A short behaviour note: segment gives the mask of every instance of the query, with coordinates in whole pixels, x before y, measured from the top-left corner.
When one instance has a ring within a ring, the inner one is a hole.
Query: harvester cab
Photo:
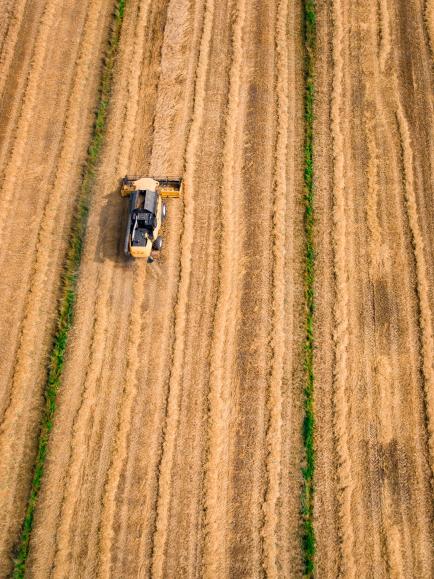
[[[125,197],[129,196],[129,207],[124,249],[125,254],[135,257],[147,258],[148,262],[152,262],[160,251],[162,247],[162,238],[159,234],[167,215],[167,207],[161,198],[173,198],[181,196],[183,184],[182,178],[168,177],[151,177],[127,176],[122,179],[121,195]]]

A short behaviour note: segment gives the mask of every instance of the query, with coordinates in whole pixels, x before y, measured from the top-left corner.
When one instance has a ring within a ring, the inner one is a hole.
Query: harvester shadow
[[[123,268],[130,267],[132,262],[131,258],[124,255],[124,245],[128,214],[128,203],[119,194],[118,188],[104,196],[99,218],[98,239],[95,257],[95,261],[101,263],[108,260]]]

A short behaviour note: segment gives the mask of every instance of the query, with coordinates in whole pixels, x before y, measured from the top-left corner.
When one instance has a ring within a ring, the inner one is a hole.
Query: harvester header
[[[161,197],[166,198],[177,198],[182,195],[183,185],[183,181],[182,177],[167,176],[163,177],[154,177],[132,176],[125,176],[122,180],[122,187],[121,192],[122,196],[129,196],[134,191],[143,186],[142,182],[144,179],[156,181],[158,185],[157,186]]]

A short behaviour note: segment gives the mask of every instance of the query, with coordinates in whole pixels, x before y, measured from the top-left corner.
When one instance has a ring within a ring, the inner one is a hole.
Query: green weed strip
[[[303,535],[302,539],[304,574],[307,577],[314,577],[315,539],[313,520],[313,507],[315,458],[314,437],[315,420],[314,413],[314,373],[313,368],[314,346],[314,231],[313,139],[314,101],[314,65],[316,34],[315,0],[304,0],[304,64],[305,86],[304,109],[305,134],[304,157],[304,193],[305,209],[304,220],[306,247],[305,289],[306,317],[305,356],[304,360],[305,376],[303,437],[305,452],[305,463],[302,470],[303,482],[301,502],[303,525]]]
[[[90,201],[96,176],[96,172],[106,132],[106,123],[116,57],[118,50],[126,0],[119,0],[115,5],[112,24],[105,56],[99,90],[99,102],[96,112],[91,140],[83,173],[82,182],[73,219],[72,229],[64,267],[56,328],[48,365],[47,380],[44,391],[45,403],[41,421],[37,452],[31,488],[19,543],[15,552],[13,578],[24,578],[35,511],[41,486],[50,433],[52,429],[58,391],[61,385],[65,354],[69,332],[72,326],[78,276],[82,253]]]

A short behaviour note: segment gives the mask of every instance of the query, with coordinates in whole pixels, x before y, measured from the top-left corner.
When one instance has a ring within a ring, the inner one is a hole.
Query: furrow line
[[[177,576],[187,569],[198,568],[200,558],[202,510],[201,499],[202,487],[204,436],[206,409],[207,378],[210,319],[212,315],[214,295],[209,289],[215,278],[215,256],[212,246],[216,232],[213,225],[217,202],[214,180],[218,182],[219,163],[215,171],[215,151],[220,152],[219,141],[215,136],[218,130],[209,128],[209,115],[205,115],[200,135],[201,149],[197,154],[196,183],[208,185],[197,188],[194,209],[194,229],[192,253],[193,263],[201,263],[200,267],[193,268],[191,273],[187,314],[188,331],[185,339],[183,369],[180,386],[182,393],[179,402],[179,420],[173,457],[172,472],[177,474],[172,478],[166,541],[166,548],[163,572],[165,576]],[[204,6],[202,2],[189,7],[191,12],[194,8],[194,29],[190,35],[193,39],[189,64],[186,68],[187,85],[194,89],[194,66],[197,62],[200,32],[203,28]],[[219,26],[222,17],[227,11],[222,3],[214,13],[213,35],[209,58],[212,63],[216,49],[222,62],[225,49],[224,39],[228,33]],[[219,103],[225,86],[219,80],[224,73],[224,67],[220,67],[213,77],[207,77],[206,95],[215,95],[213,87],[219,87],[219,97],[213,96],[215,120],[220,127]],[[181,97],[186,102],[180,106],[181,126],[186,126],[191,115],[192,93],[189,91]],[[188,132],[185,128],[178,136],[172,132],[168,141],[185,143]],[[181,15],[186,9],[181,3],[175,2],[178,26],[182,28],[183,19]],[[177,100],[176,91],[163,89],[164,93]],[[173,61],[169,44],[167,56],[169,61]],[[173,64],[166,73],[170,77]],[[190,448],[189,454],[185,455],[185,448]],[[140,552],[148,550],[144,544]],[[141,577],[146,573],[143,565]],[[161,124],[166,124],[163,116]],[[208,141],[211,137],[211,149]],[[182,85],[179,90],[184,92]]]
[[[368,167],[367,176],[368,184],[366,209],[367,215],[367,223],[370,234],[370,254],[369,254],[371,269],[371,284],[377,273],[381,268],[381,251],[378,251],[382,244],[381,225],[377,213],[378,202],[379,198],[378,175],[379,164],[378,159],[378,151],[375,138],[376,132],[375,121],[373,117],[374,112],[367,112],[365,116],[368,156]]]
[[[24,97],[29,81],[29,76],[33,62],[35,42],[38,37],[38,31],[43,17],[46,0],[36,0],[31,3],[27,2],[17,34],[16,44],[13,50],[13,57],[9,66],[4,83],[3,89],[0,95],[2,122],[0,126],[0,183],[3,182],[5,174],[17,136],[19,120],[24,103]],[[26,167],[26,176],[40,174],[35,166],[30,173],[28,166]]]
[[[10,16],[9,20],[7,24],[7,29],[3,40],[0,47],[0,99],[1,99],[11,63],[15,53],[16,44],[23,17],[24,11],[28,0],[18,0],[13,3],[13,12]]]
[[[126,128],[121,132],[121,142],[118,151],[118,157],[117,161],[120,174],[126,173],[130,169],[129,164],[129,159],[133,141],[136,131],[136,123],[139,107],[139,102],[140,98],[139,89],[140,78],[144,71],[140,65],[144,52],[144,46],[146,39],[146,34],[144,34],[148,20],[151,4],[151,0],[139,0],[138,8],[136,17],[135,38],[134,47],[128,69],[129,71],[124,81],[127,87],[127,92],[124,123]]]
[[[400,366],[399,348],[393,334],[399,323],[395,311],[390,312],[390,326],[385,327],[377,306],[381,304],[381,294],[378,289],[378,284],[384,283],[390,296],[394,293],[393,279],[391,275],[390,252],[387,242],[391,235],[382,224],[378,213],[382,201],[380,176],[381,168],[380,159],[384,160],[387,165],[390,161],[378,143],[384,142],[388,144],[394,141],[385,112],[384,93],[380,90],[386,70],[385,64],[390,55],[391,34],[387,3],[380,2],[381,11],[385,13],[381,19],[381,34],[388,37],[389,46],[387,56],[370,51],[363,61],[367,65],[364,71],[366,87],[371,87],[372,100],[367,101],[364,117],[365,121],[368,158],[368,185],[366,218],[369,235],[369,273],[372,290],[374,334],[374,404],[378,417],[379,428],[377,445],[381,448],[391,448],[396,434],[396,425],[400,424],[402,419],[398,397],[394,389],[394,382],[399,380]],[[405,506],[402,500],[392,502],[394,498],[386,484],[381,491],[381,525],[376,521],[373,528],[379,529],[384,528],[385,553],[382,555],[389,571],[394,577],[406,571],[402,555],[406,552],[406,565],[411,569],[412,561],[408,529],[409,524]],[[378,22],[374,20],[371,35],[362,41],[369,48],[372,39],[377,37]],[[400,529],[395,525],[391,513],[398,511],[403,525]],[[389,208],[391,213],[397,210],[392,201]],[[374,495],[379,489],[373,488]]]
[[[273,209],[273,257],[272,284],[272,320],[270,340],[272,355],[268,400],[269,420],[267,435],[267,444],[268,454],[266,464],[268,483],[263,507],[264,513],[264,569],[267,577],[278,577],[278,544],[277,529],[279,522],[279,505],[281,478],[282,438],[282,386],[286,348],[285,339],[285,309],[286,287],[285,277],[286,217],[287,177],[286,173],[289,123],[288,114],[288,87],[289,83],[288,66],[288,42],[287,38],[288,0],[281,0],[277,7],[276,34],[276,65],[275,92],[277,96],[277,134],[274,164],[273,191],[274,198]]]
[[[392,48],[392,43],[390,21],[390,14],[387,0],[379,0],[379,13],[381,25],[381,33],[380,44],[379,59],[380,71],[385,74],[388,61],[390,57]]]
[[[134,555],[128,557],[130,561],[134,561],[134,573],[137,568],[137,577],[149,577],[153,559],[153,535],[156,525],[159,484],[159,470],[164,450],[164,435],[163,426],[169,401],[170,394],[168,382],[170,369],[167,363],[167,358],[172,345],[173,309],[179,285],[178,269],[179,263],[179,254],[175,248],[175,244],[179,245],[179,239],[183,232],[181,211],[171,211],[170,218],[178,221],[178,226],[172,224],[170,232],[165,236],[166,250],[170,252],[165,268],[165,280],[169,279],[171,283],[166,283],[160,278],[149,289],[154,296],[148,307],[150,311],[154,311],[164,318],[163,324],[159,333],[160,338],[157,345],[153,339],[155,335],[152,331],[154,324],[150,324],[145,336],[146,341],[142,347],[150,352],[158,351],[153,360],[148,362],[150,367],[145,378],[148,391],[143,403],[143,414],[150,415],[147,406],[152,405],[151,419],[145,435],[149,436],[148,446],[143,463],[139,462],[138,448],[130,448],[131,458],[127,469],[124,496],[125,505],[120,520],[128,516],[130,492],[138,492],[142,497],[135,527],[139,530],[136,551],[139,555],[138,560],[134,560]],[[138,468],[139,474],[140,486],[134,491],[133,470]],[[123,522],[123,542],[128,540],[126,522]],[[142,428],[146,419],[135,418]],[[160,295],[164,298],[160,304]],[[149,397],[150,403],[145,405]]]
[[[115,510],[115,498],[120,476],[127,451],[127,442],[131,420],[130,415],[137,391],[136,373],[140,358],[137,351],[137,345],[140,339],[140,325],[135,320],[140,319],[141,301],[138,297],[146,277],[143,269],[136,266],[134,271],[133,294],[136,298],[133,302],[130,318],[130,332],[128,348],[127,352],[132,352],[132,358],[129,358],[124,386],[124,397],[119,415],[114,451],[106,482],[103,501],[103,510],[101,518],[100,539],[100,577],[108,577],[111,573],[111,551],[114,534],[113,527],[113,522]],[[140,63],[143,58],[146,36],[143,32],[147,24],[151,4],[150,0],[146,1],[140,8],[137,20],[136,32],[139,36],[131,62],[131,73],[128,79],[128,92],[130,96],[128,102],[132,103],[127,111],[126,124],[126,130],[122,131],[122,138],[120,150],[120,157],[125,160],[123,169],[127,172],[126,161],[129,156],[126,152],[131,150],[133,136],[137,118],[140,93],[139,89],[140,75],[133,73],[141,70]]]
[[[185,184],[183,230],[181,238],[180,279],[175,307],[174,340],[169,383],[169,395],[163,445],[163,452],[159,472],[159,484],[156,525],[153,541],[152,576],[156,578],[163,576],[171,491],[172,470],[179,416],[179,401],[184,357],[186,324],[192,262],[192,234],[194,223],[194,207],[195,187],[194,182],[197,152],[200,145],[200,130],[202,126],[205,110],[206,83],[213,26],[214,8],[214,0],[207,0],[204,18],[203,33],[200,44],[197,72],[195,84],[193,114],[185,155]]]
[[[374,310],[376,330],[376,345],[375,372],[376,384],[379,427],[379,447],[391,452],[397,440],[397,432],[402,432],[403,416],[409,421],[407,397],[412,395],[408,387],[397,392],[394,385],[400,382],[408,367],[413,374],[415,383],[419,382],[417,375],[419,364],[418,354],[412,351],[411,361],[402,358],[402,348],[397,334],[411,329],[413,316],[409,304],[415,302],[408,274],[401,282],[405,297],[401,299],[396,289],[391,260],[406,264],[407,271],[410,266],[405,238],[408,226],[405,222],[405,210],[401,192],[402,168],[397,147],[390,147],[389,143],[399,143],[399,136],[391,128],[394,124],[394,114],[386,116],[386,111],[391,108],[385,91],[379,88],[389,80],[390,68],[386,72],[380,56],[372,65],[373,78],[366,81],[371,88],[376,108],[370,112],[370,121],[366,135],[375,134],[376,138],[368,138],[368,151],[371,159],[375,156],[377,188],[382,187],[378,182],[383,166],[391,166],[393,173],[390,186],[393,195],[388,202],[388,213],[392,215],[393,229],[381,224],[379,216],[368,215],[368,227],[372,228],[372,219],[376,219],[380,237],[371,235],[371,262],[374,306],[379,305],[379,311]],[[401,463],[394,476],[402,478],[398,501],[393,493],[392,475],[388,472],[386,477],[387,483],[381,491],[383,527],[390,574],[409,573],[416,565],[412,546],[416,534],[425,532],[424,517],[415,509],[410,514],[407,503],[405,487],[407,482],[403,475],[403,468]],[[382,300],[382,279],[387,289],[386,295],[395,295],[397,300],[404,299],[404,304],[393,307],[389,313],[389,323],[385,327]],[[424,478],[424,459],[419,455],[415,472],[417,482]],[[388,244],[389,239],[397,239],[396,248],[400,250],[391,258],[392,249]],[[379,211],[382,201],[379,188],[378,205],[373,210]],[[421,436],[420,426],[415,433],[416,440]],[[382,151],[378,143],[384,143],[387,150]],[[407,337],[408,342],[413,343],[413,338]],[[397,519],[401,521],[399,527],[396,523]],[[389,19],[386,26],[391,27]]]
[[[203,572],[205,577],[214,577],[219,573],[225,573],[227,562],[227,532],[228,480],[227,468],[229,456],[228,434],[231,419],[230,398],[230,383],[228,373],[230,352],[226,351],[226,341],[234,331],[234,305],[236,288],[239,282],[237,272],[237,251],[233,238],[239,228],[237,220],[238,210],[235,200],[236,186],[239,180],[236,172],[237,158],[236,144],[240,98],[243,58],[243,35],[246,12],[246,2],[242,0],[237,6],[232,39],[232,62],[230,70],[228,104],[223,153],[223,167],[221,193],[221,257],[219,277],[219,285],[210,357],[208,454],[205,469],[205,534]]]
[[[38,241],[38,236],[50,195],[62,146],[69,95],[73,84],[86,15],[87,3],[76,6],[70,4],[65,15],[55,14],[56,35],[66,35],[75,39],[64,51],[51,52],[47,54],[41,75],[46,76],[46,99],[36,100],[32,112],[32,122],[27,135],[27,145],[24,149],[23,158],[19,159],[20,171],[11,202],[13,209],[3,224],[3,244],[0,248],[0,266],[5,272],[0,281],[0,291],[3,295],[3,307],[1,319],[0,338],[2,354],[0,358],[0,373],[5,387],[2,393],[2,403],[1,414],[13,402],[12,397],[17,393],[12,391],[14,367],[23,330],[23,318],[26,306],[26,298],[32,290],[30,283],[32,270],[36,257],[35,247]],[[72,203],[78,193],[80,178],[80,163],[86,158],[86,138],[80,151],[81,158],[70,178],[70,188],[75,193],[66,196],[66,203]],[[38,350],[50,348],[50,333],[53,328],[44,327],[41,339],[35,345],[35,358]],[[84,129],[88,131],[91,126],[93,98],[82,103],[82,120],[84,105],[88,124]],[[54,316],[56,295],[48,297],[46,291],[47,317]],[[25,231],[25,242],[28,250],[23,252],[17,242],[17,231]],[[59,231],[56,249],[66,243],[66,231]],[[39,366],[35,381],[41,383],[44,379],[44,368]],[[64,214],[70,219],[71,212],[66,204],[65,210],[58,218],[61,222]],[[88,86],[94,88],[98,80],[97,75]],[[31,142],[42,142],[40,147],[30,146]],[[15,292],[8,292],[11,285],[15,285]],[[26,213],[17,209],[26,205]],[[62,83],[57,82],[59,73],[62,77]],[[54,192],[53,199],[57,198],[59,192]],[[70,62],[70,66],[65,68],[65,62]],[[21,283],[15,283],[20,278]]]
[[[401,102],[398,96],[397,111],[397,119],[401,141],[402,153],[404,186],[407,214],[412,236],[417,277],[417,292],[419,304],[421,335],[422,358],[424,381],[424,393],[427,421],[431,475],[431,484],[434,485],[434,373],[433,365],[434,361],[434,343],[429,296],[429,279],[425,256],[423,236],[419,225],[413,168],[414,162],[413,158],[412,141],[408,124]]]
[[[8,485],[8,500],[1,500],[3,513],[8,513],[4,520],[13,520],[12,512],[16,503],[16,493],[11,490],[16,483],[25,447],[19,431],[25,436],[28,423],[32,409],[29,380],[36,381],[32,369],[35,363],[35,356],[42,353],[34,348],[38,341],[37,336],[41,336],[41,325],[45,316],[45,302],[47,295],[47,286],[52,287],[54,274],[50,276],[51,270],[59,272],[60,260],[65,250],[65,245],[59,243],[54,257],[51,241],[55,231],[61,231],[65,226],[64,219],[55,219],[63,202],[77,156],[77,137],[82,119],[82,106],[78,105],[74,110],[74,103],[83,102],[80,98],[84,87],[83,80],[89,67],[99,22],[104,4],[94,2],[88,16],[88,28],[85,26],[83,45],[77,67],[74,84],[70,97],[66,122],[64,144],[61,154],[53,189],[54,192],[45,208],[36,245],[35,259],[32,269],[30,287],[25,303],[22,327],[16,359],[15,371],[12,381],[11,402],[6,412],[1,434],[10,432],[13,424],[17,424],[16,437],[2,436],[0,443],[1,453],[0,472],[5,471],[1,479],[11,481]],[[53,258],[58,267],[53,267]]]
[[[344,138],[341,125],[341,116],[343,109],[344,61],[344,35],[345,17],[341,0],[333,0],[333,70],[334,74],[332,91],[331,118],[333,149],[333,240],[335,279],[337,299],[334,308],[335,327],[333,337],[335,346],[334,389],[334,436],[339,459],[338,469],[339,487],[339,509],[341,553],[341,575],[354,576],[355,568],[353,552],[354,538],[351,508],[353,488],[348,436],[348,405],[346,389],[348,379],[349,317],[349,299],[348,276],[346,261],[346,247],[347,231],[345,202],[346,198],[345,159],[345,151]]]
[[[216,224],[216,215],[214,211],[215,207],[209,202],[208,209],[207,222],[209,226],[205,239],[207,256],[209,256],[204,269],[206,273],[201,285],[203,290],[202,310],[196,314],[198,318],[193,318],[192,322],[197,324],[203,337],[200,341],[199,349],[193,347],[193,339],[191,357],[195,356],[198,362],[192,370],[191,374],[185,373],[185,383],[191,382],[191,388],[200,391],[199,418],[201,423],[200,428],[192,429],[193,447],[196,472],[200,480],[197,484],[195,497],[196,501],[191,503],[189,510],[188,522],[190,531],[188,536],[186,550],[188,559],[188,568],[200,570],[201,553],[203,536],[203,511],[204,468],[203,464],[205,447],[204,438],[206,424],[202,417],[206,417],[207,407],[207,386],[211,340],[208,329],[213,325],[215,310],[215,300],[214,291],[217,273],[215,268]],[[181,444],[178,442],[178,453],[182,453]],[[178,560],[182,555],[178,553]],[[183,427],[188,428],[189,424]]]
[[[141,295],[146,279],[146,264],[135,264],[133,287],[133,304],[130,314],[130,323],[129,340],[127,348],[127,364],[122,403],[120,411],[114,451],[106,482],[101,520],[100,543],[100,565],[98,576],[104,578],[110,577],[112,564],[111,553],[114,536],[113,522],[116,505],[116,495],[120,477],[128,451],[128,438],[130,430],[132,409],[137,395],[137,372],[141,361],[138,345],[143,324],[137,323],[141,318],[142,301],[137,297]]]
[[[109,306],[110,300],[110,290],[112,283],[113,269],[111,268],[102,273],[101,280],[98,284],[95,314],[94,334],[91,346],[90,361],[83,389],[82,402],[79,408],[74,422],[71,446],[71,455],[67,471],[68,487],[66,488],[61,510],[60,523],[56,535],[58,541],[54,560],[53,577],[58,578],[69,576],[71,547],[71,527],[73,523],[77,501],[79,500],[81,482],[83,474],[83,462],[85,457],[83,451],[86,446],[88,432],[97,401],[104,356],[104,347],[106,343],[108,334],[107,317],[110,310]]]
[[[429,44],[429,51],[432,60],[434,53],[434,0],[425,0],[424,3],[423,14],[423,18],[424,24],[426,28]],[[431,64],[433,65],[433,59]]]
[[[27,143],[28,132],[33,120],[33,110],[38,97],[41,84],[40,79],[44,62],[49,45],[49,38],[54,27],[54,16],[59,4],[54,0],[47,0],[35,43],[33,55],[28,77],[28,83],[23,98],[23,104],[17,124],[17,130],[14,144],[1,188],[2,192],[1,199],[0,242],[0,246],[5,251],[4,237],[5,233],[5,224],[12,208],[15,189],[19,182],[19,172],[22,164]]]
[[[105,362],[104,344],[97,345],[96,331],[100,337],[106,333],[103,323],[98,320],[94,329],[90,323],[88,312],[110,311],[111,295],[104,296],[112,285],[110,278],[113,272],[107,270],[104,276],[95,256],[99,238],[91,210],[82,261],[91,261],[91,267],[81,269],[77,293],[77,301],[74,308],[74,328],[80,327],[80,341],[73,330],[71,343],[68,347],[68,360],[61,378],[64,389],[56,413],[57,419],[50,440],[51,461],[47,465],[46,472],[36,515],[36,527],[32,537],[31,561],[33,570],[46,575],[57,555],[57,544],[46,537],[55,537],[60,542],[59,530],[62,526],[65,509],[63,501],[68,500],[73,511],[81,499],[79,487],[72,490],[67,487],[68,480],[65,474],[74,469],[83,471],[83,461],[87,459],[89,438],[86,434],[86,444],[80,449],[76,448],[78,416],[83,416],[88,396],[87,390],[98,380],[101,384],[101,374],[95,371],[93,353],[102,348],[98,363],[103,366]],[[88,203],[96,171],[96,161],[104,139],[104,163],[100,168],[96,187],[99,193],[101,181],[112,186],[117,183],[119,166],[117,160],[120,138],[113,138],[113,133],[121,135],[124,124],[123,114],[111,114],[109,128],[105,129],[108,99],[114,111],[124,110],[125,83],[119,82],[129,69],[123,66],[113,78],[114,57],[117,53],[123,61],[130,62],[125,56],[125,50],[122,46],[118,49],[123,10],[122,2],[113,15],[113,26],[100,88],[102,92],[93,136],[88,154],[88,167],[82,187],[86,191]],[[73,549],[69,549],[68,538],[63,535],[63,547],[70,551],[65,555],[69,560],[73,555]],[[71,501],[67,492],[77,492],[77,502]],[[78,453],[81,465],[72,465]],[[77,357],[81,363],[74,368],[74,361]],[[62,569],[57,569],[55,573],[62,574]],[[103,171],[107,165],[111,171]],[[99,303],[95,306],[95,295]],[[71,516],[70,520],[67,526],[71,528]],[[89,376],[92,384],[88,384]]]
[[[160,272],[154,277],[149,277],[147,291],[149,298],[147,310],[153,313],[153,321],[143,327],[141,350],[149,355],[142,362],[147,371],[141,380],[143,388],[139,396],[143,410],[134,412],[132,430],[137,423],[136,431],[148,439],[146,452],[137,439],[130,445],[125,470],[125,480],[122,491],[122,504],[117,518],[120,527],[117,536],[117,559],[114,573],[121,573],[133,560],[140,576],[148,575],[151,562],[151,538],[154,527],[158,487],[158,471],[162,453],[162,431],[167,407],[168,387],[168,370],[167,360],[172,347],[173,309],[178,288],[179,244],[182,226],[182,214],[178,201],[172,205],[169,201],[169,214],[170,226],[166,232]],[[182,56],[189,45],[192,6],[189,0],[171,2],[168,8],[162,49],[157,104],[154,121],[153,152],[150,165],[150,174],[164,174],[169,166],[175,174],[182,171],[184,147],[171,148],[171,142],[185,143],[188,134],[187,125],[191,114],[192,94],[190,87],[194,87],[194,64],[197,60],[197,50],[200,36],[192,46],[187,67]],[[140,529],[137,545],[129,555],[126,543],[129,538],[128,531],[130,527]],[[140,505],[133,518],[130,511],[132,499]],[[194,8],[203,16],[203,2]],[[202,30],[202,17],[196,21],[198,28]],[[154,411],[149,413],[148,395]],[[141,456],[144,456],[145,467],[140,464]],[[135,559],[135,552],[141,553],[139,560]],[[156,331],[155,322],[161,323]],[[135,483],[138,477],[141,485]],[[146,493],[141,492],[146,487]]]
[[[373,108],[364,113],[368,157],[367,178],[366,222],[368,231],[368,266],[369,288],[372,293],[373,325],[372,329],[374,341],[371,357],[374,361],[374,368],[366,368],[366,375],[368,386],[366,396],[370,414],[375,417],[378,413],[378,422],[382,417],[388,433],[377,432],[372,428],[370,433],[373,440],[368,451],[370,467],[375,477],[378,467],[375,462],[378,456],[377,448],[382,442],[383,435],[390,442],[394,422],[393,403],[390,390],[390,371],[387,358],[378,357],[377,349],[381,346],[381,336],[376,317],[376,285],[382,278],[381,271],[386,278],[386,269],[382,264],[382,244],[381,225],[378,217],[377,210],[379,199],[379,185],[378,181],[379,163],[379,150],[376,142],[377,128],[373,111],[381,118],[379,113],[371,102]],[[374,561],[385,560],[385,566],[398,570],[396,556],[401,546],[399,533],[392,534],[396,543],[395,547],[390,549],[390,536],[387,530],[391,530],[392,526],[387,515],[387,509],[383,508],[384,499],[389,500],[386,493],[382,493],[380,507],[372,515],[373,522],[374,556]],[[379,535],[384,539],[386,553],[379,553],[382,541],[376,540]],[[366,331],[365,344],[365,349],[367,352],[370,346],[369,333]],[[377,488],[371,488],[371,502],[375,503]],[[364,76],[368,77],[368,73],[364,70]]]
[[[98,301],[98,306],[103,303],[102,307],[98,309],[101,313],[96,316],[99,332],[105,339],[98,338],[90,358],[91,378],[86,377],[84,404],[77,418],[77,423],[74,429],[74,438],[84,437],[89,427],[90,410],[94,402],[95,385],[101,374],[104,355],[104,345],[109,331],[108,322],[109,303],[115,267],[113,263],[107,263],[101,273],[102,282],[99,291],[101,297]],[[147,17],[150,4],[150,0],[146,0],[144,7],[141,6],[135,29],[139,39],[134,45],[134,52],[130,64],[130,74],[128,78],[128,93],[133,96],[128,102],[128,106],[125,115],[117,162],[117,174],[123,174],[127,172],[129,158],[135,131],[138,108],[139,90],[133,91],[132,86],[138,87],[139,77],[134,71],[141,70],[139,66],[134,68],[135,61],[140,57],[146,38],[143,32]],[[69,551],[70,531],[78,490],[78,482],[84,457],[79,444],[72,444],[77,449],[75,462],[73,455],[70,461],[70,473],[69,479],[75,480],[75,484],[70,485],[71,492],[64,501],[60,525],[58,532],[60,538],[58,550],[55,557],[55,568],[60,576],[67,571]]]
[[[0,51],[1,51],[4,40],[7,34],[8,28],[10,24],[12,16],[12,12],[11,5],[14,3],[10,0],[4,0],[2,5],[3,17],[0,23]]]

